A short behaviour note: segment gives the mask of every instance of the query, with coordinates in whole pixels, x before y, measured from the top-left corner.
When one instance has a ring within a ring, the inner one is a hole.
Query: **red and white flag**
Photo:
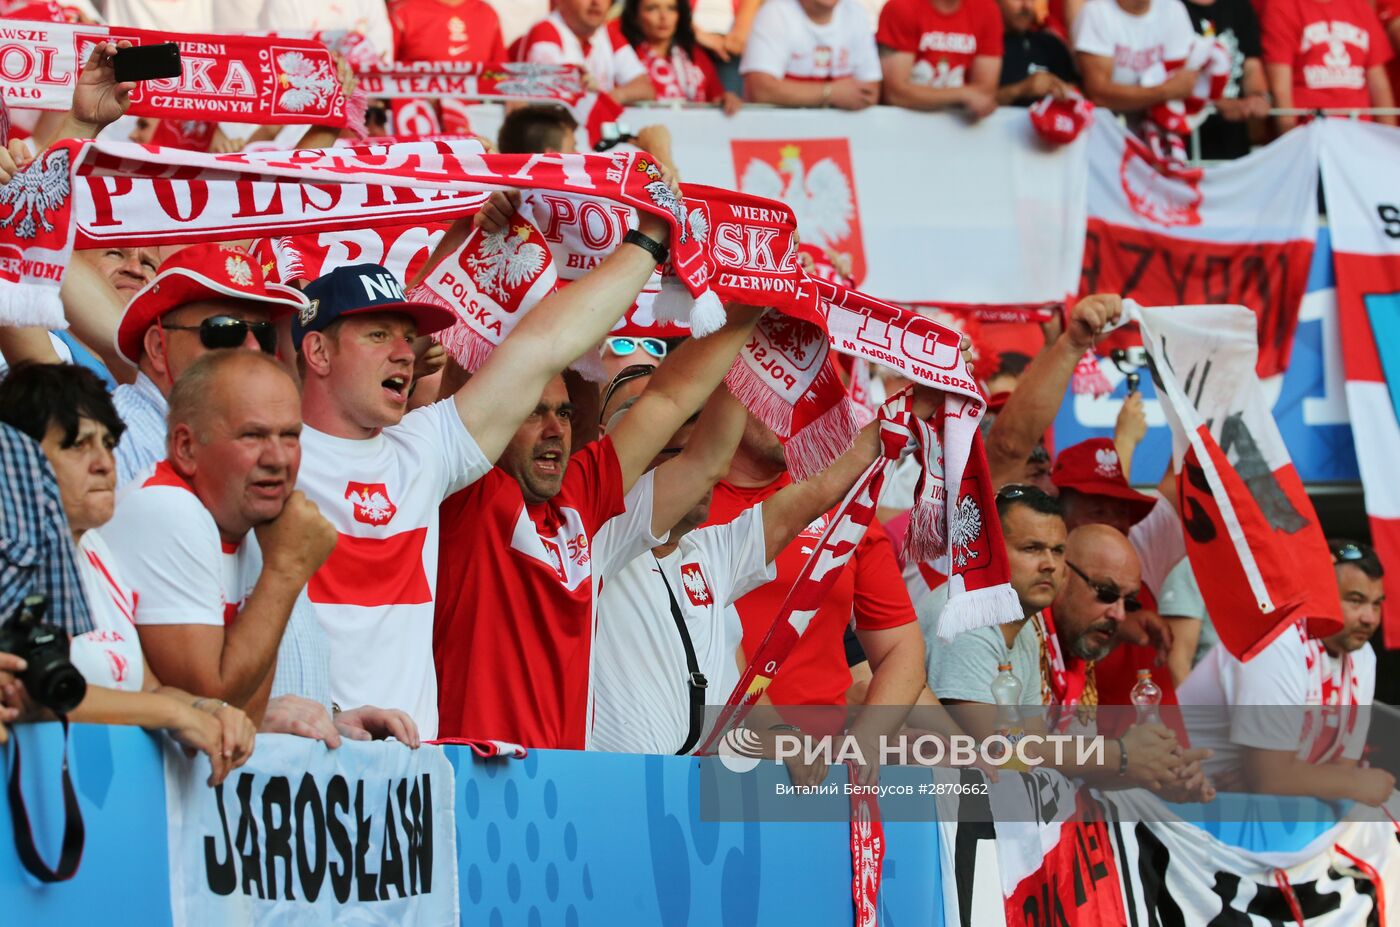
[[[1382,561],[1390,570],[1400,570],[1400,486],[1394,469],[1400,457],[1400,427],[1397,423],[1396,389],[1400,389],[1400,235],[1400,179],[1393,168],[1400,158],[1400,130],[1374,124],[1339,120],[1320,120],[1322,169],[1331,228],[1348,406],[1373,543]],[[1389,648],[1400,647],[1400,596],[1384,604],[1384,643]]]
[[[1317,220],[1317,133],[1310,128],[1293,132],[1239,160],[1202,169],[1164,163],[1113,119],[1098,119],[1091,128],[1089,145],[1088,218],[1080,293],[1116,292],[1146,305],[1237,304],[1250,308],[1258,317],[1259,374],[1266,377],[1281,372],[1287,365],[1315,240]],[[1130,331],[1099,343],[1100,351],[1135,342]]]
[[[1340,600],[1328,550],[1318,519],[1284,444],[1257,375],[1253,314],[1245,307],[1228,305],[1144,307],[1128,302],[1128,315],[1138,322],[1152,365],[1154,381],[1173,434],[1173,454],[1186,547],[1205,601],[1224,646],[1241,661],[1250,659],[1296,621],[1306,619],[1317,637],[1341,629]]]

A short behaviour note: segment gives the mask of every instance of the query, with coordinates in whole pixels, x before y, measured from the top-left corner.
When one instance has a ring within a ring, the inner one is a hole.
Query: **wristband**
[[[826,81],[823,86],[821,100],[821,105],[825,107],[829,106],[833,90],[833,83],[830,81]]]
[[[629,229],[623,238],[623,242],[635,245],[646,251],[651,255],[658,265],[664,264],[668,260],[669,254],[667,246],[643,234],[635,229]]]
[[[1128,767],[1128,753],[1123,738],[1120,737],[1115,739],[1120,751],[1120,755],[1118,769],[1118,776],[1122,777],[1126,776]]]
[[[216,713],[224,707],[228,707],[228,703],[225,701],[208,697],[201,697],[191,703],[191,707],[197,710],[205,710],[212,714]],[[207,709],[203,707],[204,703],[211,703],[209,702],[218,703],[211,709]]]
[[[770,726],[769,731],[781,732],[802,733],[802,729],[795,725],[784,723],[779,723]]]

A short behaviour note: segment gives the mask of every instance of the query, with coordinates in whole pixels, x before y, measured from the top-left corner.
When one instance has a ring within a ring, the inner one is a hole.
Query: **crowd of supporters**
[[[0,329],[7,374],[0,383],[0,621],[39,591],[90,686],[72,719],[160,728],[212,760],[216,780],[248,757],[255,729],[323,739],[498,740],[532,747],[675,753],[696,748],[698,707],[724,706],[837,504],[879,452],[877,423],[822,473],[794,481],[778,438],[729,394],[722,381],[763,309],[732,305],[724,328],[700,340],[614,332],[664,256],[667,227],[643,214],[620,247],[538,303],[470,377],[431,342],[453,315],[405,296],[406,281],[373,262],[337,266],[298,287],[271,282],[245,242],[80,251],[62,285],[69,330]],[[386,60],[575,63],[615,101],[684,100],[735,111],[747,102],[857,110],[876,104],[985,116],[997,107],[1076,95],[1130,117],[1195,93],[1192,36],[1222,38],[1233,56],[1207,149],[1227,158],[1243,153],[1271,107],[1389,106],[1390,39],[1376,11],[1360,0],[1269,0],[1267,17],[1243,0],[1068,0],[1045,11],[1029,0],[719,0],[556,0],[394,0],[217,3],[111,0],[98,12],[114,23],[185,32],[355,30]],[[1189,562],[1170,469],[1150,495],[1129,486],[1135,446],[1147,430],[1140,396],[1125,402],[1114,437],[1056,449],[1047,436],[1077,363],[1124,309],[1118,296],[1093,294],[1074,303],[1034,357],[1007,354],[981,375],[991,403],[984,438],[1022,620],[940,641],[935,634],[946,576],[898,558],[915,476],[892,479],[874,523],[765,697],[791,729],[784,706],[850,708],[850,729],[863,737],[915,729],[994,734],[992,713],[943,713],[942,704],[990,705],[1002,663],[1019,680],[1022,705],[1051,709],[1126,704],[1140,670],[1151,671],[1169,703],[1364,706],[1372,701],[1383,570],[1367,545],[1339,539],[1331,545],[1347,625],[1323,640],[1293,627],[1245,664],[1217,645]],[[1386,771],[1358,768],[1365,732],[1228,729],[1194,739],[1169,724],[1143,723],[1116,729],[1100,761],[1062,769],[1103,787],[1143,786],[1175,800],[1211,800],[1218,786],[1383,801],[1395,784]],[[105,45],[97,50],[54,137],[97,135],[126,112]],[[574,117],[560,107],[516,107],[492,144],[509,153],[574,151]],[[530,196],[499,194],[447,235],[500,230],[538,206]],[[18,681],[22,661],[0,653],[0,726],[44,715]],[[635,139],[671,170],[684,160],[661,132]],[[22,141],[0,154],[0,184],[35,156]],[[603,363],[603,384],[577,374],[580,358]],[[932,413],[933,391],[912,386],[915,413]],[[878,369],[877,389],[891,395],[905,384]],[[825,773],[793,761],[795,782]]]

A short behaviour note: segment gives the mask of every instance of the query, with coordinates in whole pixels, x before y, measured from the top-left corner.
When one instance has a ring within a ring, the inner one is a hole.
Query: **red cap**
[[[1076,94],[1062,99],[1047,96],[1031,106],[1029,112],[1032,125],[1043,140],[1052,145],[1063,145],[1074,141],[1093,118],[1093,105]]]
[[[116,345],[118,352],[133,365],[137,363],[146,331],[160,317],[188,303],[212,299],[240,299],[267,305],[273,319],[296,313],[308,304],[298,289],[266,282],[261,265],[243,249],[225,245],[201,244],[183,248],[163,262],[156,277],[131,299],[118,323]]]
[[[1133,490],[1128,483],[1120,464],[1118,454],[1112,441],[1107,438],[1093,438],[1065,448],[1056,458],[1051,474],[1051,481],[1062,490],[1072,490],[1086,494],[1117,499],[1130,505],[1132,522],[1136,523],[1146,517],[1157,503],[1156,499]]]

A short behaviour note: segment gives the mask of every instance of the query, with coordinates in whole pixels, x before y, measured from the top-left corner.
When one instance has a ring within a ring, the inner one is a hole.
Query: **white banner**
[[[342,923],[452,927],[458,923],[459,905],[454,816],[454,770],[440,749],[426,746],[415,751],[394,742],[359,743],[346,740],[339,749],[328,750],[321,742],[288,735],[259,735],[252,759],[217,788],[208,788],[209,763],[203,756],[192,762],[167,749],[166,783],[173,922],[176,927],[221,927],[225,925]]]
[[[623,118],[631,132],[655,123],[669,127],[682,179],[782,200],[795,211],[803,241],[849,257],[853,277],[860,290],[889,301],[983,305],[1035,305],[1060,301],[1077,289],[1085,229],[1085,139],[1055,150],[1040,142],[1024,110],[1007,108],[974,125],[956,115],[914,113],[891,107],[875,107],[862,112],[748,108],[729,118],[715,110],[628,109]],[[472,131],[494,138],[501,122],[500,107],[471,108]]]

